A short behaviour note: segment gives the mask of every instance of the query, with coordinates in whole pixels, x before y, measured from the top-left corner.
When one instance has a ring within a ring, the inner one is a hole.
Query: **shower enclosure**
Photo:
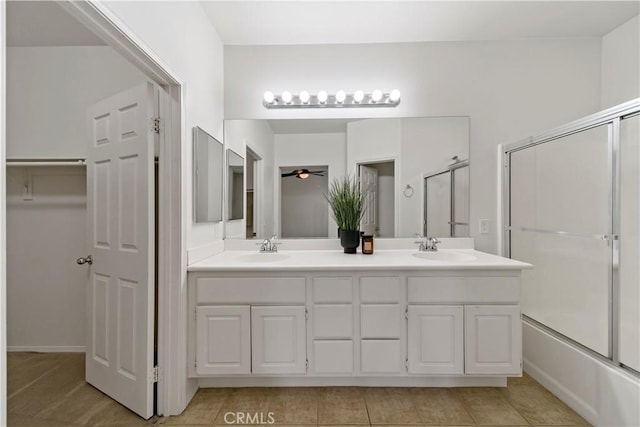
[[[639,237],[640,195],[640,101],[636,100],[572,123],[549,133],[504,147],[504,184],[503,189],[504,247],[506,256],[533,264],[534,269],[523,273],[523,296],[522,311],[524,320],[575,346],[607,363],[635,375],[640,371],[640,303],[640,242]]]
[[[438,237],[469,237],[469,161],[465,160],[454,163],[445,170],[434,173],[424,178],[424,208],[423,235]]]

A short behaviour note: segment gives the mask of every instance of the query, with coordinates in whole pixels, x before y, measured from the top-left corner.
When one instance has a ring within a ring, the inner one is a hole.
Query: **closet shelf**
[[[49,167],[54,166],[86,166],[86,159],[6,159],[6,167],[32,167],[45,166]]]

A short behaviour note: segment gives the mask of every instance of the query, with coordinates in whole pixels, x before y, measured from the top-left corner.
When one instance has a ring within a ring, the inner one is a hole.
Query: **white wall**
[[[86,46],[82,47],[8,47],[7,52],[7,158],[85,158],[88,139],[86,117],[87,108],[96,102],[148,80],[144,74],[130,64],[111,48],[106,46]]]
[[[328,191],[328,175],[322,176],[311,175],[305,179],[299,179],[294,176],[280,178],[281,206],[281,238],[326,238],[328,234],[328,220],[329,214],[325,195]],[[323,170],[326,166],[310,165],[299,165],[297,166],[311,170]],[[280,172],[290,172],[288,168]]]
[[[495,230],[496,210],[496,145],[523,138],[599,110],[600,106],[600,74],[601,42],[599,38],[474,42],[288,46],[226,46],[225,51],[225,117],[251,119],[369,117],[461,116],[470,116],[471,167],[471,233],[478,249],[495,253],[497,246]],[[264,90],[297,92],[304,89],[314,92],[323,89],[333,92],[340,88],[350,91],[360,88],[369,91],[377,87],[388,90],[395,87],[402,91],[402,101],[396,109],[381,109],[266,110],[260,103]],[[477,234],[479,218],[490,219],[490,233],[486,235]]]
[[[248,121],[241,120],[235,121],[225,121],[225,142],[227,147],[245,156],[247,146],[252,149],[254,153],[261,158],[258,168],[255,172],[257,179],[258,187],[254,193],[255,201],[258,211],[258,218],[254,220],[254,228],[256,224],[263,234],[256,237],[263,238],[274,234],[274,179],[275,175],[274,166],[274,135],[268,123],[262,120]],[[244,238],[246,233],[245,219],[241,221],[227,222],[225,233],[227,238]]]
[[[423,208],[423,176],[443,169],[452,162],[451,157],[457,154],[462,161],[468,157],[469,143],[469,121],[467,117],[434,117],[428,118],[378,119],[356,121],[348,124],[347,170],[354,171],[357,163],[393,158],[397,160],[395,175],[396,212],[397,216],[396,237],[410,237],[417,233],[422,234]],[[414,190],[413,197],[405,197],[403,191],[409,184]]]
[[[403,190],[407,184],[412,186],[414,193],[409,199],[402,194],[399,213],[400,217],[398,236],[409,237],[417,233],[422,234],[423,227],[424,185],[423,175],[443,170],[452,163],[451,157],[456,154],[460,160],[467,159],[469,154],[469,121],[467,117],[443,117],[426,119],[418,118],[401,120],[402,130],[400,164],[400,185]],[[483,165],[476,165],[472,159],[470,168],[481,168]]]
[[[75,264],[76,258],[87,255],[85,226],[86,220],[86,170],[80,167],[28,168],[10,167],[7,172],[7,287],[7,297],[11,303],[8,307],[8,346],[10,350],[33,351],[84,351],[85,341],[85,317],[87,270]],[[22,200],[25,182],[32,182],[32,200]]]
[[[640,14],[606,35],[602,39],[602,75],[601,100],[603,109],[610,107],[635,98],[640,97]]]
[[[293,168],[308,165],[323,165],[328,167],[328,182],[345,175],[346,167],[346,156],[347,146],[345,133],[317,133],[315,134],[276,134],[274,139],[275,143],[274,158],[274,172],[276,176],[275,182],[279,183],[280,168],[285,167]],[[280,188],[277,184],[274,189],[275,193],[276,221],[276,234],[280,234],[278,217],[280,205]],[[337,226],[331,215],[327,215],[328,237],[337,237]],[[326,204],[328,213],[330,207]]]
[[[191,249],[210,244],[223,236],[223,223],[194,223],[192,212],[192,127],[199,126],[219,140],[223,142],[223,46],[219,36],[207,17],[199,2],[185,1],[148,2],[142,1],[107,1],[106,6],[152,50],[163,60],[171,70],[183,79],[186,91],[184,100],[185,118],[183,133],[187,138],[182,142],[187,145],[183,176],[186,181],[184,218],[187,222],[187,247]]]

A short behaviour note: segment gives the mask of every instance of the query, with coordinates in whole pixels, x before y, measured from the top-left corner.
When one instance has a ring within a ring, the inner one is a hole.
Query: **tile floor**
[[[8,425],[29,427],[50,426],[143,426],[164,424],[168,426],[225,425],[225,414],[228,422],[240,424],[236,414],[249,414],[267,424],[269,412],[278,426],[298,426],[314,425],[329,426],[369,425],[384,426],[464,426],[473,425],[496,426],[583,426],[589,424],[528,376],[509,380],[508,388],[360,388],[354,387],[214,389],[201,389],[196,395],[182,415],[174,417],[156,417],[146,422],[84,382],[84,354],[70,354],[8,353]]]

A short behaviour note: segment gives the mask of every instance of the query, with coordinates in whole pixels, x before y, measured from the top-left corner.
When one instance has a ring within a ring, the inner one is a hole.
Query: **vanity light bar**
[[[400,102],[400,91],[395,89],[387,93],[377,89],[372,92],[368,93],[358,90],[353,93],[349,94],[341,90],[334,94],[329,94],[324,91],[320,91],[316,94],[311,94],[306,91],[302,91],[298,94],[293,95],[290,91],[285,91],[278,95],[268,91],[263,94],[263,107],[270,109],[297,108],[361,108],[384,107],[396,107]]]

